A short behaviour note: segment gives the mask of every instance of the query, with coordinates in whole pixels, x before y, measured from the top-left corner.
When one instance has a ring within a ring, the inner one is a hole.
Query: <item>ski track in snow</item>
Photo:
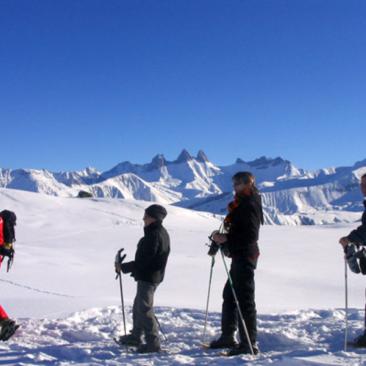
[[[75,313],[63,319],[19,319],[21,326],[17,333],[9,342],[0,344],[0,365],[96,365],[242,365],[279,365],[283,366],[340,365],[350,365],[357,366],[366,365],[366,350],[356,349],[343,352],[344,338],[344,310],[302,310],[280,314],[259,315],[258,322],[259,345],[261,352],[254,360],[251,356],[224,357],[219,355],[220,351],[201,349],[204,312],[200,310],[161,307],[156,309],[157,316],[168,339],[162,343],[163,348],[170,350],[158,354],[142,355],[134,353],[115,344],[112,337],[123,334],[121,307],[111,306],[106,308],[95,308]],[[360,333],[363,321],[363,311],[351,309],[349,313],[350,338]],[[209,317],[207,341],[216,337],[220,330],[220,313],[210,313]],[[127,308],[128,330],[131,326],[131,308]]]

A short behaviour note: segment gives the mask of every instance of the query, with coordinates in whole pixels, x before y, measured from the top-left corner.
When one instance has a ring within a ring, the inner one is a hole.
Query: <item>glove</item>
[[[120,274],[121,270],[121,265],[123,261],[126,257],[126,254],[124,254],[121,258],[121,253],[122,253],[124,249],[120,249],[117,253],[115,259],[114,266],[115,264],[115,272],[118,274]]]
[[[349,267],[352,272],[357,273],[357,274],[361,272],[360,266],[359,266],[357,254],[358,250],[358,247],[352,243],[345,248],[345,257],[347,261]]]
[[[121,271],[126,274],[134,272],[135,268],[135,263],[134,261],[130,261],[132,262],[121,263],[120,268],[121,266]]]
[[[6,249],[12,250],[13,248],[13,244],[11,243],[5,243],[4,246]]]
[[[215,256],[219,250],[220,249],[219,245],[218,245],[213,241],[211,241],[211,242],[208,253],[206,253],[210,256]]]
[[[0,255],[2,256],[6,256],[10,258],[12,258],[14,255],[14,250],[12,246],[12,244],[10,248],[8,248],[4,245],[2,246],[0,246]]]
[[[121,263],[119,262],[115,262],[115,272],[119,274],[121,271]]]

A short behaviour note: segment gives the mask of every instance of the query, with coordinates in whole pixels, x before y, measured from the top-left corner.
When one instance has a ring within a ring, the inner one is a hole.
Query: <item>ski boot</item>
[[[234,336],[231,336],[221,335],[218,339],[213,341],[210,343],[208,348],[214,349],[225,348],[232,348],[236,346],[237,344],[237,343],[234,338]]]
[[[11,338],[19,327],[14,321],[8,318],[0,321],[1,330],[0,331],[0,340],[2,341],[6,341]]]
[[[141,337],[139,337],[133,334],[133,333],[129,333],[131,334],[121,336],[117,339],[116,340],[117,343],[121,345],[131,346],[135,347],[139,347],[142,343]]]
[[[228,351],[226,355],[230,357],[230,356],[234,356],[244,354],[252,354],[251,351],[251,350],[248,344],[241,344],[241,343],[234,347]],[[252,347],[254,355],[256,355],[259,353],[259,349],[257,345],[258,344],[252,344]]]

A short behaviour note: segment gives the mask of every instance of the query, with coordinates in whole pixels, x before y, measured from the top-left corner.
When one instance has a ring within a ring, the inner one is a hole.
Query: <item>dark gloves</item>
[[[120,268],[121,266],[121,271],[126,274],[129,273],[133,273],[135,269],[135,263],[134,261],[130,261],[132,262],[121,263]]]
[[[364,248],[360,249],[359,247],[354,244],[349,244],[345,249],[345,257],[347,261],[349,267],[352,272],[357,273],[357,274],[361,272],[364,276],[366,273],[366,252]]]
[[[7,248],[4,246],[0,246],[0,255],[2,256],[6,256],[10,258],[12,258],[14,255],[14,250],[11,246],[11,248]]]

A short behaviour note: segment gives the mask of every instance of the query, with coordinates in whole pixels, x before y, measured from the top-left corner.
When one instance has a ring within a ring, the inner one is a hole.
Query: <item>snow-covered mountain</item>
[[[100,172],[92,168],[74,172],[52,172],[45,170],[23,169],[0,169],[0,187],[24,190],[65,197],[76,196],[80,190],[89,191],[96,197],[122,198],[152,201],[221,214],[225,213],[226,207],[232,196],[231,176],[239,171],[250,171],[255,175],[263,196],[266,222],[270,224],[316,224],[353,221],[356,216],[351,213],[362,210],[361,198],[358,187],[359,176],[366,172],[366,160],[361,161],[350,167],[330,168],[317,171],[307,171],[296,167],[289,161],[279,157],[274,159],[264,157],[248,162],[238,158],[234,164],[226,166],[219,166],[210,161],[204,151],[199,151],[196,157],[184,149],[175,161],[169,161],[161,154],[156,155],[149,164],[135,164],[125,161],[104,172]]]

